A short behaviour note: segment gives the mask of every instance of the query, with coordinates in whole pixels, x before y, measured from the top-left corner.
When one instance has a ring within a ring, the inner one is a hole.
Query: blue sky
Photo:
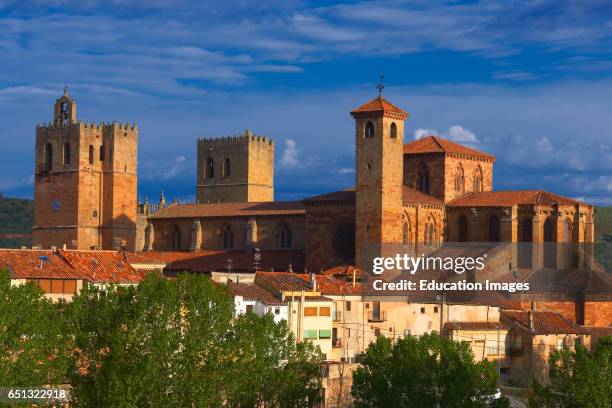
[[[276,140],[276,199],[295,199],[353,185],[354,149],[353,123],[348,111],[374,97],[379,74],[385,73],[385,96],[409,112],[406,139],[432,132],[496,154],[494,189],[542,188],[598,204],[612,205],[612,3],[605,1],[567,1],[397,2],[217,1],[109,1],[0,1],[0,141],[4,157],[0,164],[0,190],[7,195],[32,197],[34,125],[51,119],[53,104],[66,82],[78,105],[78,116],[86,120],[136,122],[139,126],[139,194],[157,198],[162,187],[170,198],[194,199],[196,138],[237,134],[247,128]]]

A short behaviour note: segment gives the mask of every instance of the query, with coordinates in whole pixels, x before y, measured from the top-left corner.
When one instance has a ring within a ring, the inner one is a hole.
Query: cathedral
[[[493,191],[494,156],[434,135],[411,141],[405,141],[404,126],[409,114],[380,95],[350,112],[355,124],[356,168],[355,187],[307,198],[301,201],[274,201],[274,141],[249,130],[240,135],[197,140],[196,204],[167,203],[163,195],[158,203],[137,203],[137,126],[117,123],[88,123],[76,119],[76,102],[66,92],[55,103],[54,122],[36,127],[35,211],[34,245],[44,248],[53,246],[77,249],[124,249],[131,252],[166,251],[189,252],[224,251],[262,252],[299,254],[301,261],[292,264],[315,272],[347,264],[367,269],[371,258],[391,248],[431,248],[447,243],[562,243],[581,245],[594,242],[594,208],[590,205],[543,190]],[[566,262],[559,254],[535,253],[515,260],[517,266],[546,266],[546,262]],[[572,259],[567,262],[580,263],[585,259]]]

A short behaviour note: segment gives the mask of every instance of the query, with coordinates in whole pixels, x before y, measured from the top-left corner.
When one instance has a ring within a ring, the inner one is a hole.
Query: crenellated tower
[[[111,249],[121,247],[134,250],[136,223],[137,156],[138,129],[135,125],[119,123],[87,123],[76,119],[76,103],[65,88],[63,96],[56,101],[53,122],[36,126],[35,164],[35,208],[33,234],[33,244],[46,248],[53,246],[64,246],[77,249]]]
[[[393,253],[402,242],[402,215],[404,122],[408,116],[406,112],[392,104],[380,96],[350,112],[355,120],[356,154],[355,250],[356,264],[365,270],[369,270],[372,257],[382,256],[385,248],[390,248]]]
[[[202,203],[231,202],[266,202],[274,200],[274,186],[273,182],[274,170],[274,142],[270,139],[263,136],[257,136],[247,129],[242,135],[217,138],[209,138],[199,139],[197,143],[197,183],[196,188],[197,202]]]

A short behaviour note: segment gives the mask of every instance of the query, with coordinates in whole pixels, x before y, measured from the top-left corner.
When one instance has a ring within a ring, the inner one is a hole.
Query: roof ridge
[[[438,146],[445,152],[446,152],[446,150],[442,145],[436,136],[437,135],[431,135],[427,137],[431,137]]]

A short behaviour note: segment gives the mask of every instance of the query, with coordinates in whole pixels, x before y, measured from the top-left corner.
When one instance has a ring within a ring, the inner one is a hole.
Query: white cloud
[[[282,167],[287,168],[295,168],[299,166],[298,151],[296,146],[296,142],[292,139],[287,139],[285,142],[285,149],[281,158],[280,163]]]
[[[338,174],[344,175],[345,174],[351,174],[355,173],[355,169],[353,168],[345,167],[338,169]]]
[[[427,136],[436,135],[442,136],[442,137],[447,139],[452,140],[459,142],[478,142],[475,133],[459,125],[454,125],[449,128],[447,132],[443,132],[441,133],[434,129],[427,129],[419,128],[414,131],[414,139],[417,140]]]

